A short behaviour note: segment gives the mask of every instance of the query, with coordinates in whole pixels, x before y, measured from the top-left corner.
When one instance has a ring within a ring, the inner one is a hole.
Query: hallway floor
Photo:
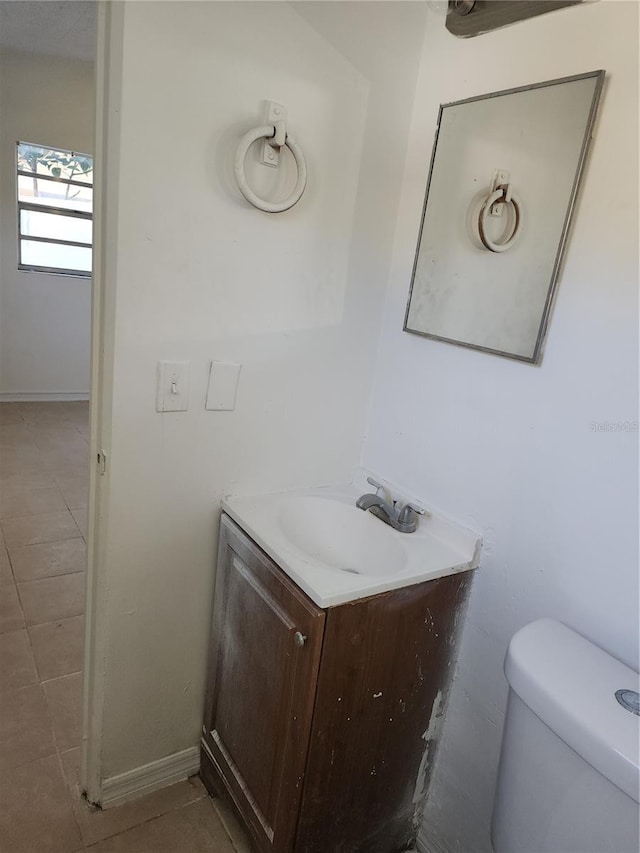
[[[90,807],[80,796],[79,780],[86,559],[86,513],[88,494],[88,402],[0,403],[0,852],[5,853],[74,853],[85,850],[94,853],[248,853],[247,842],[233,815],[218,801],[211,800],[196,777],[105,812]]]

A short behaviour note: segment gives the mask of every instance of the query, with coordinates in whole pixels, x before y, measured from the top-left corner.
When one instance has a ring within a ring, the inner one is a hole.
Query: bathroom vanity
[[[425,791],[436,723],[447,689],[456,641],[456,626],[477,558],[478,542],[472,537],[436,542],[431,556],[451,565],[428,566],[437,576],[415,582],[411,560],[401,561],[401,580],[393,566],[378,566],[380,574],[368,576],[362,558],[374,561],[398,543],[397,560],[409,548],[411,536],[388,530],[382,522],[341,499],[308,493],[303,496],[228,500],[221,521],[207,698],[201,745],[201,773],[209,792],[231,799],[259,853],[397,853],[413,844],[416,832],[416,816]],[[328,537],[322,518],[331,523],[339,548],[323,552]]]

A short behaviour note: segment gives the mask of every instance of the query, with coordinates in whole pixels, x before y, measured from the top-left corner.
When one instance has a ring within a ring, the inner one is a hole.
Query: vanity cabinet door
[[[470,573],[460,573],[329,608],[327,612],[325,634],[302,802],[294,853],[394,853],[414,847],[417,807],[424,799],[433,754],[436,722],[447,687],[455,645],[457,616],[469,590]]]
[[[258,850],[288,853],[293,846],[310,733],[325,616],[225,514],[222,518],[215,596],[213,634],[203,741],[203,775],[206,781],[229,794],[241,812]]]

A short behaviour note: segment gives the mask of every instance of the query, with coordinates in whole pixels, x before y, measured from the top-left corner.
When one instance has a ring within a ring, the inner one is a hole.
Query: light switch
[[[156,411],[163,412],[187,411],[189,394],[189,362],[163,362],[158,362],[157,377],[157,388]]]
[[[221,362],[211,362],[208,390],[205,409],[216,411],[231,411],[235,409],[237,390],[241,368],[241,364]]]

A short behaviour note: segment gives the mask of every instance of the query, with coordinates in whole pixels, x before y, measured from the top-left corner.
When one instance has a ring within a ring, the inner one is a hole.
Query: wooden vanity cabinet
[[[226,515],[221,523],[208,687],[202,745],[203,780],[221,793],[227,793],[235,803],[260,851],[292,851],[306,762],[325,616]]]
[[[461,573],[322,610],[316,606],[229,517],[222,515],[208,689],[201,745],[202,777],[210,792],[229,798],[242,819],[258,853],[398,853],[414,843],[416,808],[426,788],[433,722],[447,688],[455,640],[456,617],[468,589],[472,572]]]

